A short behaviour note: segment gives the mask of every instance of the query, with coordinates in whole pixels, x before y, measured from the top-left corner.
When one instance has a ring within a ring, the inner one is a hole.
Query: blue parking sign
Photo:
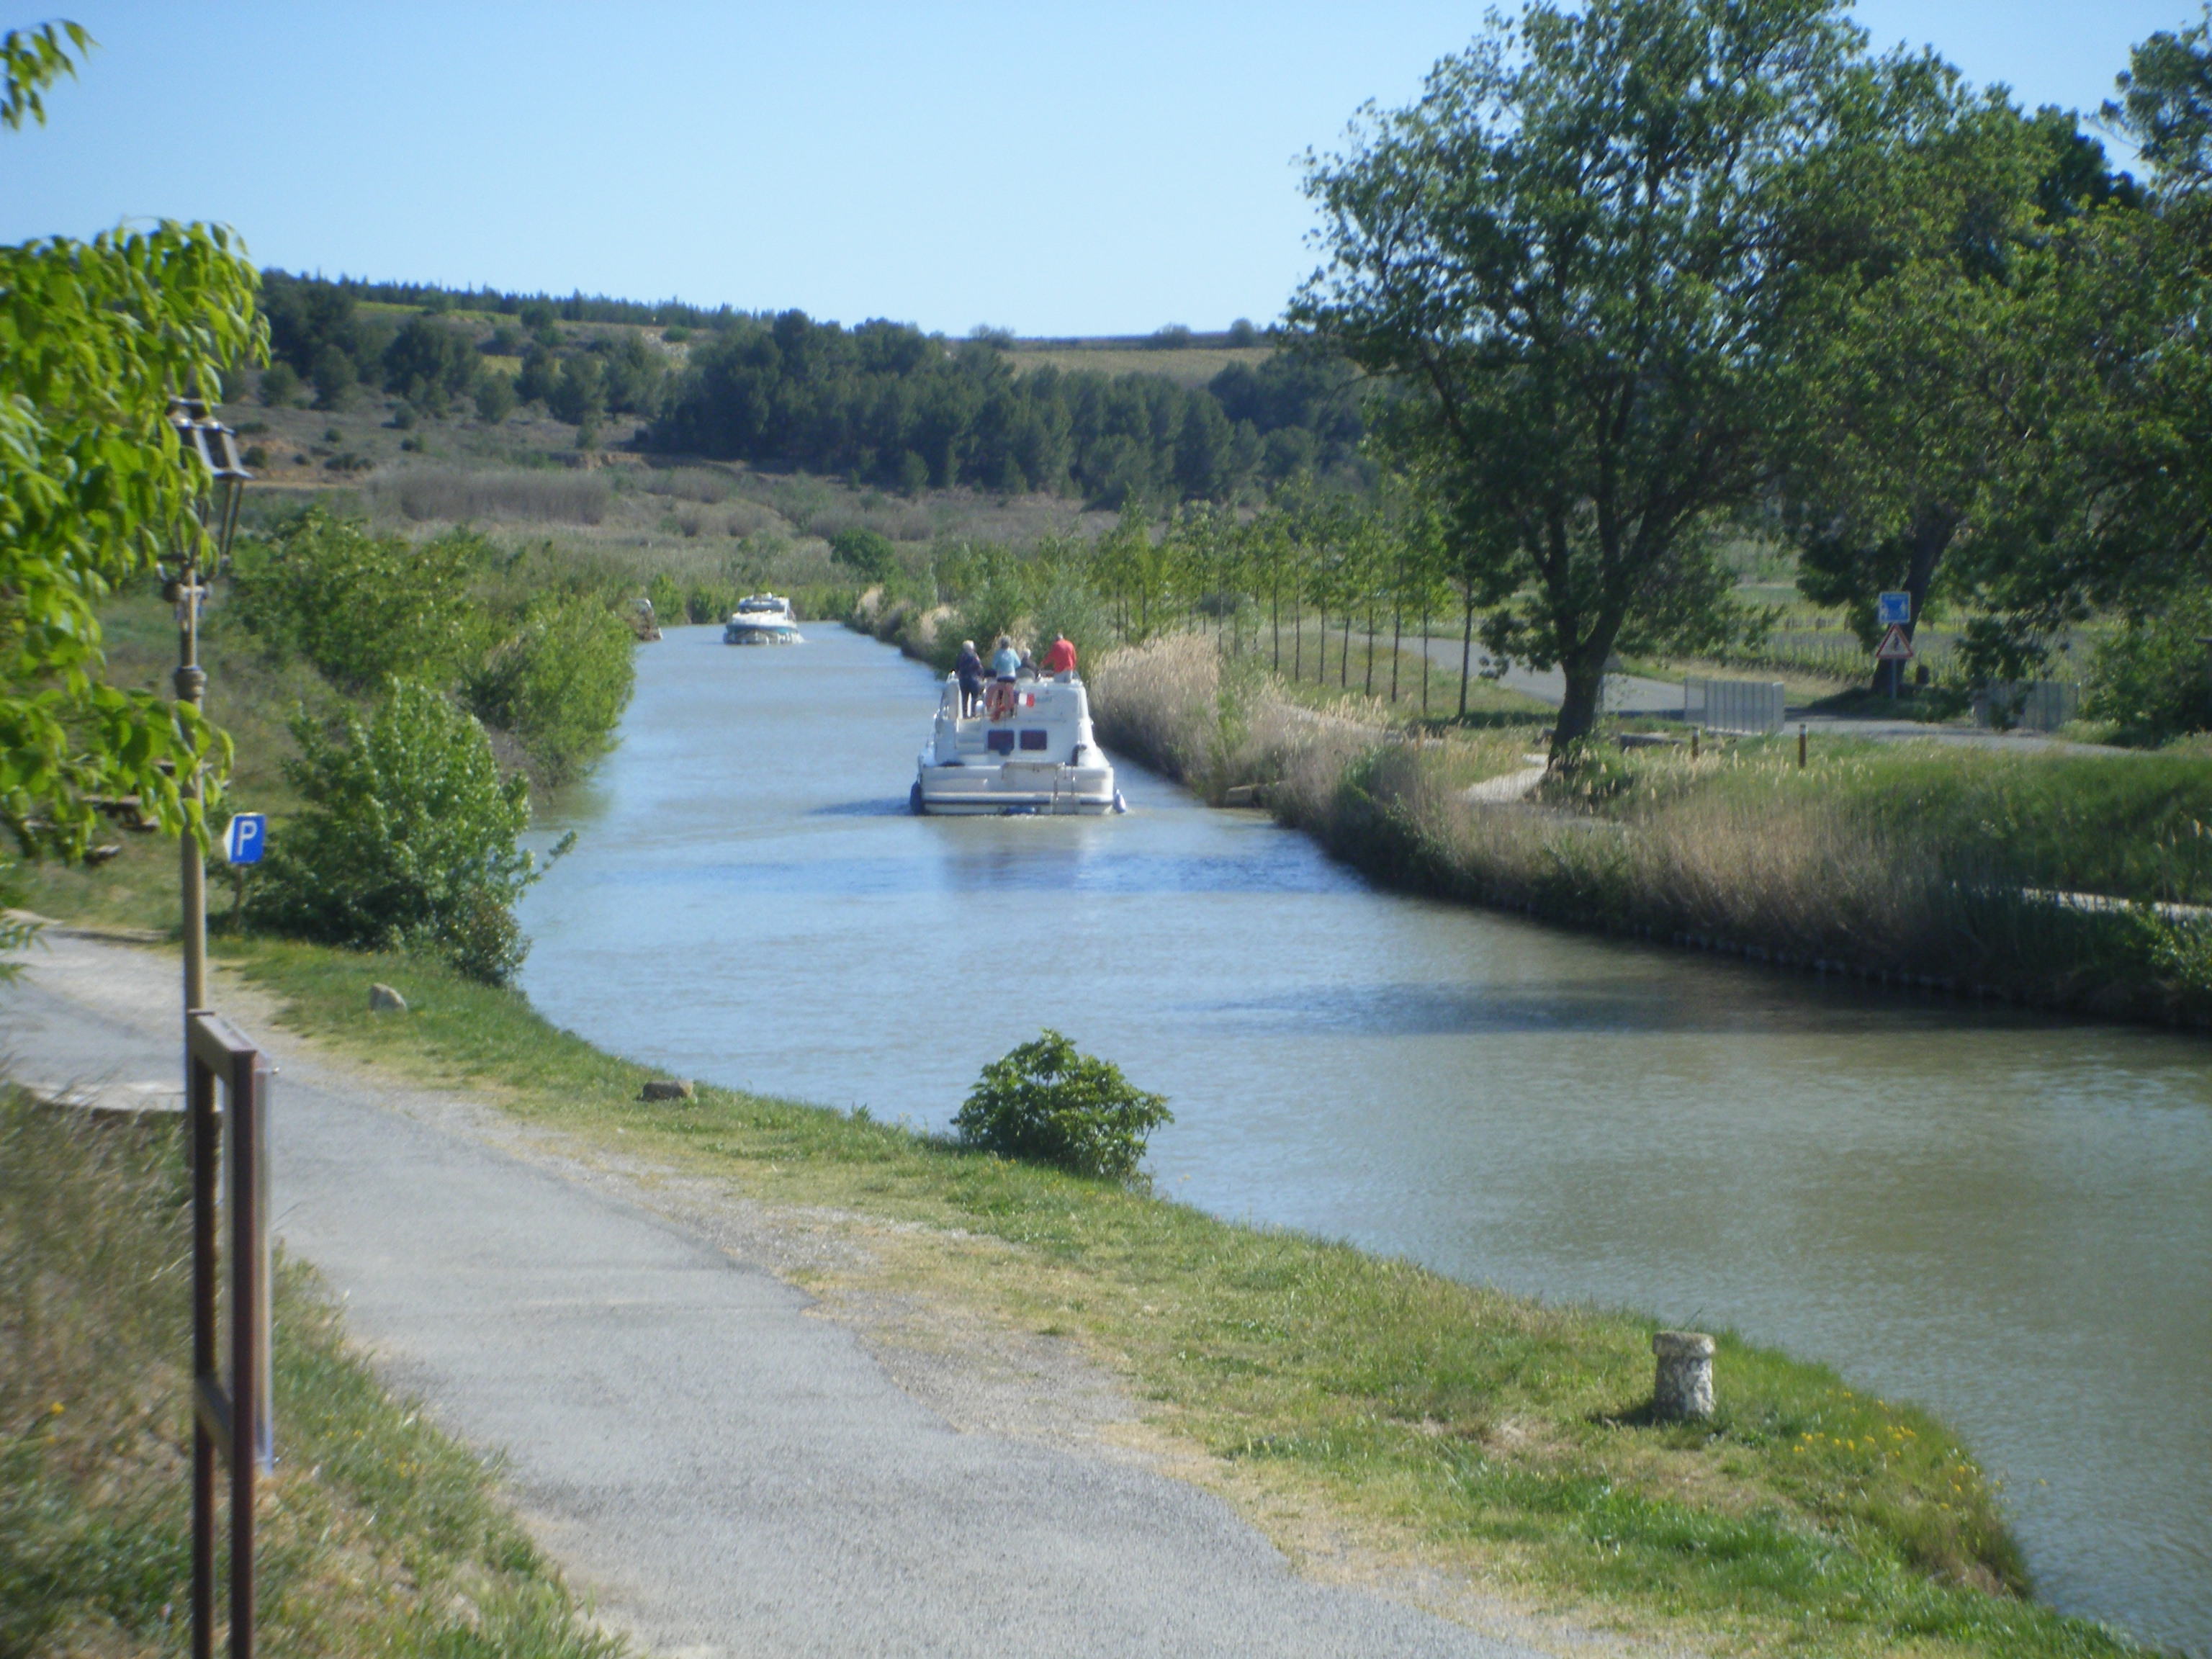
[[[232,865],[249,865],[262,861],[265,845],[266,823],[265,815],[258,813],[237,813],[231,817],[223,842],[226,858]]]

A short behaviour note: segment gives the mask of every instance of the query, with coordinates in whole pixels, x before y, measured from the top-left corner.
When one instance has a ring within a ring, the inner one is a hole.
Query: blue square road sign
[[[1911,611],[1911,595],[1905,592],[1884,592],[1878,595],[1876,624],[1885,628],[1892,626],[1910,626],[1912,621]]]
[[[238,813],[232,816],[223,838],[224,853],[228,861],[234,865],[251,865],[262,860],[265,846],[266,825],[265,815],[259,813]]]

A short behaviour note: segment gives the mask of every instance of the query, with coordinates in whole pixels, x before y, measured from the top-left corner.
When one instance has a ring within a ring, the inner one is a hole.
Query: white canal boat
[[[921,753],[908,803],[919,813],[958,815],[1024,813],[1097,815],[1127,810],[1115,787],[1113,768],[1093,733],[1084,683],[1073,672],[989,686],[989,697],[977,714],[963,716],[961,687],[951,675],[945,682],[930,744]]]
[[[788,598],[762,593],[743,599],[726,623],[723,639],[726,644],[792,644],[803,643]]]

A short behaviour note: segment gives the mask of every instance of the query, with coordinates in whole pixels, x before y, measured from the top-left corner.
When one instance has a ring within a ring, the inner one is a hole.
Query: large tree
[[[1892,59],[1865,82],[1847,141],[1831,146],[1807,201],[1783,373],[1790,392],[1778,402],[1782,496],[1804,592],[1819,603],[1842,606],[1869,648],[1875,640],[1875,594],[1889,588],[1909,593],[1912,632],[1948,554],[1992,532],[2021,469],[2037,465],[2032,389],[2047,375],[2053,343],[2035,324],[2048,287],[2063,270],[2058,243],[2079,217],[2134,198],[2132,182],[2106,171],[2102,150],[2057,110],[2025,118],[1996,91],[1977,94],[1933,58]]]
[[[263,349],[253,269],[224,229],[164,222],[81,242],[58,237],[0,249],[0,820],[23,851],[82,852],[96,822],[88,795],[131,793],[168,829],[199,833],[197,802],[184,799],[177,781],[221,757],[223,743],[189,706],[101,683],[100,603],[181,536],[198,534],[191,505],[207,482],[203,466],[187,471],[165,412],[172,393],[216,390],[222,367],[255,358]],[[90,43],[82,28],[64,23],[0,40],[5,76],[0,122],[43,119],[41,94]]]
[[[1310,162],[1308,190],[1320,205],[1328,262],[1299,291],[1290,314],[1370,372],[1414,388],[1385,424],[1405,465],[1449,495],[1453,520],[1476,553],[1494,550],[1515,595],[1491,632],[1493,643],[1566,671],[1554,757],[1591,728],[1608,658],[1626,637],[1711,631],[1728,620],[1710,529],[1718,516],[1753,503],[1769,471],[1773,367],[1806,165],[1835,135],[1839,90],[1860,63],[1861,39],[1833,0],[1593,0],[1575,15],[1539,0],[1434,69],[1417,104],[1395,113],[1364,112],[1343,154]]]
[[[2024,265],[2010,336],[2015,369],[2008,399],[2021,453],[1986,499],[1986,526],[1956,554],[1958,585],[1979,611],[1966,642],[1972,665],[1990,678],[2017,678],[2038,672],[2075,623],[2100,611],[2139,619],[2160,615],[2212,582],[2212,14],[2190,27],[2152,35],[2135,50],[2106,118],[2135,140],[2152,173],[2145,192],[2113,192],[2058,219]]]

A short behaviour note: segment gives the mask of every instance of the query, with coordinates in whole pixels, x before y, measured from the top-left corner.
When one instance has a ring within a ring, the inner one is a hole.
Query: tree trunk
[[[1398,605],[1394,602],[1393,651],[1391,659],[1391,678],[1390,701],[1393,705],[1398,701],[1400,665],[1402,636],[1402,614]]]
[[[1421,630],[1423,668],[1421,688],[1421,701],[1422,718],[1425,723],[1430,713],[1429,694],[1431,660],[1429,649],[1431,614],[1427,607],[1428,602],[1425,597],[1425,608],[1421,620]]]
[[[1593,640],[1561,662],[1565,676],[1565,694],[1555,727],[1550,753],[1552,764],[1556,768],[1571,744],[1589,734],[1601,711],[1605,666],[1617,629],[1603,630],[1603,644]]]
[[[1465,594],[1462,646],[1462,667],[1459,701],[1459,720],[1463,722],[1466,719],[1471,659],[1473,592],[1471,580]]]
[[[1960,516],[1947,507],[1924,507],[1916,514],[1907,540],[1910,559],[1904,588],[1910,597],[1909,620],[1904,629],[1908,641],[1915,637],[1935,572],[1953,538]],[[1876,664],[1872,688],[1879,692],[1890,672],[1902,675],[1902,665]]]
[[[1273,638],[1272,653],[1272,672],[1279,674],[1279,580],[1271,585],[1271,623]]]
[[[1374,605],[1371,601],[1366,617],[1364,695],[1371,697],[1374,665],[1373,659],[1376,635]]]

